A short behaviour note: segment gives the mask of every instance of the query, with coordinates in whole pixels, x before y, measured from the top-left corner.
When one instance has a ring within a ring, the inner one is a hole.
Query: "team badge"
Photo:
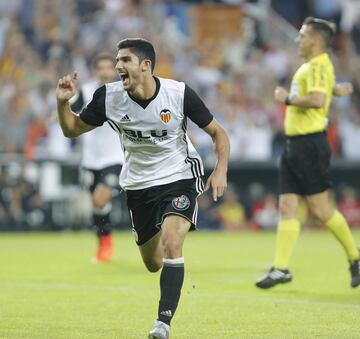
[[[171,112],[167,109],[165,109],[160,112],[160,116],[161,120],[165,123],[168,123],[170,121],[171,117]]]
[[[172,201],[172,205],[176,210],[180,210],[180,211],[188,209],[190,205],[190,201],[188,197],[186,195],[182,195],[179,197],[175,197]]]

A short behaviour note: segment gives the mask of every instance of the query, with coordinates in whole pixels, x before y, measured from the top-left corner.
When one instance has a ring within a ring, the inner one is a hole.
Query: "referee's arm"
[[[321,108],[325,106],[326,100],[326,95],[321,92],[312,92],[304,96],[298,97],[300,96],[289,96],[289,92],[284,88],[279,86],[275,88],[274,95],[274,99],[278,102],[294,106],[308,108]]]
[[[69,102],[70,98],[74,96],[76,92],[76,86],[77,74],[75,71],[73,74],[65,76],[59,80],[56,90],[57,106],[57,112],[59,123],[63,132],[64,136],[71,138],[76,137],[95,128],[97,126],[92,126],[87,124],[77,115],[72,111]]]

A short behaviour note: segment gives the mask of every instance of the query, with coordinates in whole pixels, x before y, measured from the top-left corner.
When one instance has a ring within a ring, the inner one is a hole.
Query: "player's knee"
[[[108,201],[104,199],[97,197],[93,197],[92,202],[93,202],[93,206],[96,208],[101,210],[105,208],[108,203]]]
[[[162,239],[164,248],[164,251],[169,258],[177,258],[180,254],[182,250],[182,240],[172,235],[169,236],[167,236]]]
[[[293,206],[293,204],[289,202],[285,201],[280,201],[279,207],[279,211],[282,219],[291,219],[296,217],[296,206]]]

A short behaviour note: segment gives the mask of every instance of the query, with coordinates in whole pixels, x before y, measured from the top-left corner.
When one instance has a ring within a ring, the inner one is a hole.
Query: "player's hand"
[[[285,88],[278,86],[275,89],[274,94],[274,98],[277,102],[284,103],[285,103],[285,99],[288,97],[289,93]]]
[[[72,74],[69,74],[61,78],[58,82],[58,84],[56,90],[56,97],[58,101],[62,102],[66,102],[72,97],[76,94],[77,88],[77,72],[73,72]]]
[[[348,82],[344,82],[346,83],[340,83],[335,85],[334,90],[334,94],[337,96],[346,96],[350,95],[353,91],[353,87],[352,83]]]
[[[223,196],[224,192],[226,191],[227,185],[227,179],[226,172],[218,171],[214,170],[211,174],[207,180],[205,187],[205,191],[208,191],[211,186],[212,190],[212,196],[214,201],[216,202],[218,198],[219,197]]]

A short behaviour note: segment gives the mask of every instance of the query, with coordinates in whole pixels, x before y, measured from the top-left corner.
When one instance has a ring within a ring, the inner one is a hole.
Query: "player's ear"
[[[144,59],[142,62],[142,71],[145,71],[143,72],[150,70],[151,72],[151,61],[148,59]]]

